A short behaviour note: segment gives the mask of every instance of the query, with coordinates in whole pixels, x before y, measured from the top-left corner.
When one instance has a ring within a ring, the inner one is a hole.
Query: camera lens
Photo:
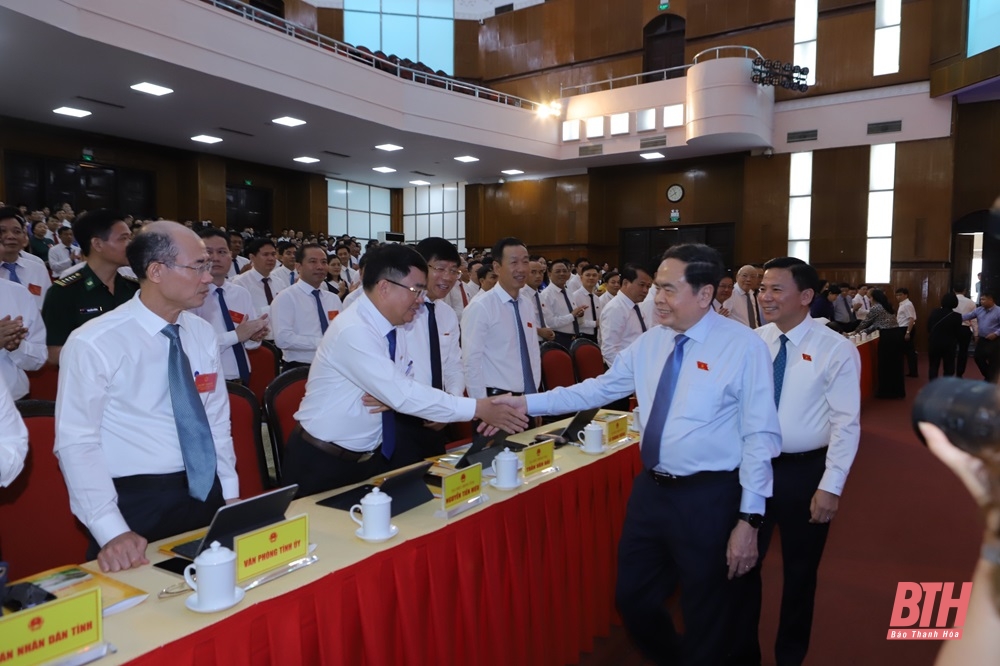
[[[931,423],[939,427],[954,445],[971,454],[977,455],[986,447],[996,446],[1000,439],[1000,407],[996,384],[947,377],[933,380],[919,393],[915,401],[912,414],[914,429],[920,421]]]

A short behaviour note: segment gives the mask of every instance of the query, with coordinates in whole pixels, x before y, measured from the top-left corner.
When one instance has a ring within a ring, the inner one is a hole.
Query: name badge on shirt
[[[39,285],[28,283],[28,289],[31,294],[37,296],[41,295],[41,288]]]
[[[327,312],[328,320],[332,321],[339,313],[339,311],[335,310],[331,310]]]
[[[196,388],[199,393],[205,393],[214,391],[217,383],[217,373],[207,373],[205,374],[196,374],[194,378]]]
[[[244,313],[240,313],[232,310],[229,310],[230,317],[235,324],[239,324],[243,322],[246,316]]]

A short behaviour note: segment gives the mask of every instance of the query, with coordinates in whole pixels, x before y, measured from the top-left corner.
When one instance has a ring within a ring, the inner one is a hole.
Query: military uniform
[[[46,326],[48,346],[63,346],[71,332],[85,323],[129,301],[139,289],[139,283],[116,272],[113,295],[87,264],[77,271],[53,283],[46,296],[42,310],[42,316]]]

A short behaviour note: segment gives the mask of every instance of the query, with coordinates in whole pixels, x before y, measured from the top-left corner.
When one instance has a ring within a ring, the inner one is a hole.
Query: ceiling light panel
[[[83,110],[70,107],[60,107],[52,110],[57,114],[70,116],[80,118],[91,115],[90,111]]]
[[[509,170],[504,170],[500,172],[504,174],[512,176],[516,175],[520,175],[524,173],[522,170],[514,169],[507,169]]]
[[[321,161],[317,158],[307,156],[295,157],[294,161],[306,164],[310,164],[315,163]]]
[[[174,92],[172,89],[147,82],[142,82],[129,87],[133,90],[156,96],[162,96]]]
[[[475,157],[466,155],[467,156],[459,156],[454,158],[455,160],[460,162],[467,163],[476,162],[480,159]]]
[[[403,149],[403,147],[390,143],[386,143],[388,144],[383,144],[375,146],[375,148],[381,150],[389,152],[397,151]]]
[[[306,121],[291,117],[287,116],[283,116],[285,117],[276,118],[272,120],[273,123],[283,125],[289,127],[295,127],[306,124]]]
[[[640,156],[644,159],[650,160],[655,159],[661,159],[666,156],[659,152],[649,152],[647,153],[641,153]]]
[[[208,135],[199,135],[191,137],[191,140],[202,143],[211,144],[222,142],[222,139],[220,138]]]
[[[423,186],[430,185],[430,181],[420,180],[414,180],[408,182],[412,185],[419,186]]]
[[[394,173],[396,170],[392,168],[383,166],[373,168],[373,172],[374,171],[385,174]]]

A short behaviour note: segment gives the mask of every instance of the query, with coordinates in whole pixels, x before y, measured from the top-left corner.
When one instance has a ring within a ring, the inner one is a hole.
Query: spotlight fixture
[[[789,63],[783,63],[778,60],[765,59],[759,56],[752,62],[751,81],[756,84],[764,86],[774,86],[798,92],[807,92],[809,87],[806,83],[806,78],[810,71],[808,67],[802,67]]]

